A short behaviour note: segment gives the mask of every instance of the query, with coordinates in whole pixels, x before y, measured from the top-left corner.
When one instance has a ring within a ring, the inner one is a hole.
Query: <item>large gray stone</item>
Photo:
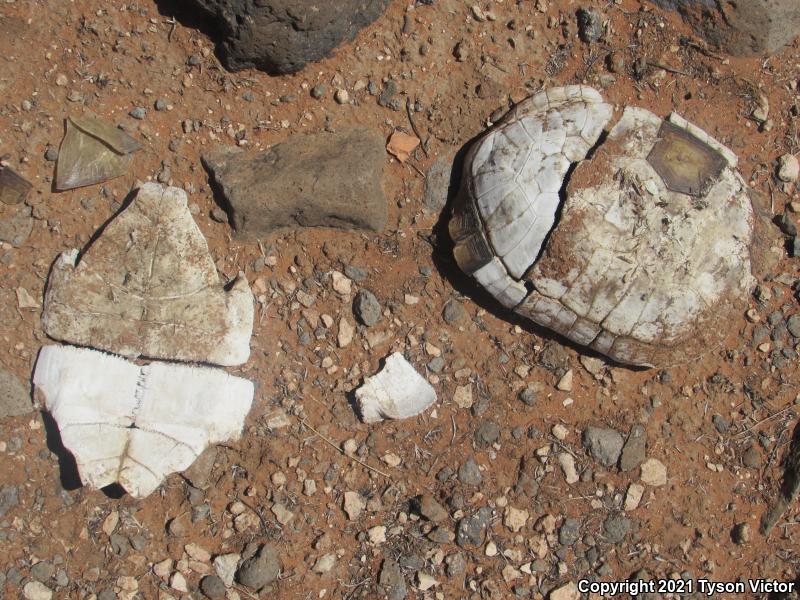
[[[663,9],[675,10],[713,45],[735,56],[747,56],[776,53],[800,35],[800,2],[796,0],[743,0],[736,2],[720,2],[716,0],[651,0]]]
[[[302,69],[305,64],[323,58],[342,42],[352,40],[359,30],[372,22],[383,13],[390,0],[341,0],[320,2],[316,0],[193,0],[192,4],[203,10],[214,19],[222,37],[218,48],[222,61],[229,70],[237,70],[254,67],[272,73],[290,73]]]
[[[229,205],[232,225],[239,235],[245,238],[260,238],[287,227],[312,226],[381,231],[387,220],[387,206],[382,187],[382,177],[385,155],[383,136],[372,130],[353,128],[336,132],[296,136],[259,154],[249,155],[235,147],[218,147],[203,155],[202,159]]]

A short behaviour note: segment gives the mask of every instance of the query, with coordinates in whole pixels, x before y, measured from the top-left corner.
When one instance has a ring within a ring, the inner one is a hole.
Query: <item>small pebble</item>
[[[145,118],[147,112],[145,108],[141,107],[136,107],[130,111],[129,115],[134,119],[141,120]]]
[[[346,89],[341,88],[336,90],[334,98],[338,104],[346,104],[350,102],[350,96]]]

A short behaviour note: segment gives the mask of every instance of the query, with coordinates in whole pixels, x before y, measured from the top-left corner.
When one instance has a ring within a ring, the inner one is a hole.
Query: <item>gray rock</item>
[[[620,456],[623,445],[623,438],[617,431],[609,428],[588,427],[583,433],[583,444],[595,460],[608,467],[615,465]]]
[[[31,577],[40,582],[47,584],[54,574],[54,567],[52,563],[48,561],[40,561],[31,567],[30,572]]]
[[[580,537],[580,523],[577,519],[571,518],[567,518],[559,529],[558,540],[559,538],[559,543],[565,546],[571,546],[577,542]]]
[[[272,73],[290,73],[300,70],[306,63],[319,60],[327,55],[339,44],[353,39],[357,32],[380,16],[390,0],[339,0],[335,2],[320,2],[311,0],[193,0],[192,4],[203,10],[215,20],[221,37],[218,50],[224,65],[234,71],[249,68],[256,68]]]
[[[217,457],[218,451],[216,446],[210,446],[204,450],[188,469],[183,472],[183,476],[191,483],[193,487],[203,491],[208,488],[211,482],[211,474]],[[198,503],[192,502],[193,506]]]
[[[456,543],[462,547],[477,547],[483,544],[486,529],[491,521],[491,508],[485,507],[480,509],[474,514],[470,516],[462,518],[457,525],[456,534]]]
[[[346,265],[344,268],[344,274],[349,278],[358,283],[359,283],[365,280],[368,274],[362,269],[358,267],[351,265]]]
[[[0,518],[4,517],[9,510],[19,505],[18,487],[10,485],[3,485],[0,489]]]
[[[311,96],[316,99],[320,99],[325,96],[328,90],[327,86],[324,84],[318,84],[313,86],[311,90]]]
[[[273,546],[269,545],[263,545],[256,555],[244,561],[237,572],[237,580],[243,585],[254,590],[258,590],[273,582],[278,578],[281,567],[277,552]]]
[[[122,534],[114,533],[109,538],[109,544],[111,547],[113,554],[117,556],[122,557],[126,555],[130,545],[128,538]]]
[[[783,213],[775,217],[774,221],[783,234],[790,237],[798,234],[797,226],[794,222],[793,218],[787,213]]]
[[[435,522],[440,522],[445,520],[449,517],[448,513],[440,503],[430,494],[424,494],[415,498],[412,504],[417,513],[429,520]]]
[[[519,394],[519,399],[525,404],[529,406],[535,406],[540,390],[540,386],[534,383],[521,390]]]
[[[592,8],[580,8],[577,13],[578,32],[582,41],[589,43],[597,42],[602,36],[604,32],[603,25],[603,14]]]
[[[428,170],[426,174],[424,189],[423,203],[426,210],[431,213],[438,213],[443,209],[447,202],[449,196],[449,192],[452,169],[452,158],[445,156],[441,156],[435,161]]]
[[[452,578],[462,576],[466,573],[467,563],[462,553],[454,553],[445,557],[446,571],[447,576]]]
[[[369,327],[374,325],[380,320],[381,314],[381,308],[377,299],[373,293],[366,289],[362,289],[356,294],[353,305],[354,313],[361,323]]]
[[[130,111],[129,115],[134,119],[141,120],[145,118],[147,113],[146,109],[142,107],[136,107]]]
[[[33,227],[32,208],[23,204],[12,208],[3,210],[0,219],[0,241],[8,243],[15,247],[21,246],[29,237]]]
[[[792,258],[800,258],[800,235],[796,235],[791,238],[789,245],[789,256]]]
[[[440,356],[432,358],[427,364],[427,368],[431,371],[435,373],[440,373],[445,365],[445,360]]]
[[[483,447],[488,446],[496,442],[500,434],[500,429],[497,423],[487,420],[481,422],[475,433],[475,442],[478,447]]]
[[[2,366],[0,366],[0,418],[21,416],[29,413],[33,411],[33,406],[30,399],[30,393],[16,376]]]
[[[452,543],[455,537],[453,533],[449,528],[442,526],[436,527],[430,531],[427,537],[431,541],[438,544],[443,544]]]
[[[469,457],[458,469],[458,478],[463,484],[475,486],[479,485],[482,481],[482,475],[478,466],[473,457]]]
[[[212,600],[220,600],[226,597],[226,590],[224,582],[217,575],[206,575],[200,582],[200,589],[205,596]]]
[[[443,312],[443,319],[448,323],[455,323],[463,319],[466,314],[462,304],[458,300],[452,299],[445,304]]]
[[[520,462],[517,481],[514,488],[516,493],[525,495],[532,500],[537,496],[539,489],[539,483],[536,478],[537,472],[537,461],[531,457],[523,457]]]
[[[787,319],[786,324],[788,330],[791,335],[796,338],[800,338],[800,313],[793,315]]]
[[[678,10],[684,19],[711,43],[731,54],[738,56],[748,56],[775,53],[794,40],[800,33],[800,4],[795,0],[765,0],[721,3],[714,0],[652,0],[663,9]]]
[[[407,594],[407,590],[405,581],[399,566],[395,561],[388,559],[384,559],[378,579],[378,593],[380,597],[384,597],[390,600],[403,600]]]
[[[742,458],[742,462],[747,468],[757,469],[761,467],[761,456],[758,450],[753,446],[752,446],[743,453]]]
[[[640,425],[636,425],[632,427],[621,453],[619,466],[621,471],[625,472],[630,471],[638,467],[646,459],[646,431],[644,427]]]
[[[735,525],[731,533],[732,540],[739,545],[744,545],[751,541],[752,535],[751,526],[747,523],[742,522]]]
[[[618,544],[622,542],[630,531],[631,529],[631,520],[620,514],[613,514],[608,516],[603,525],[603,532],[604,536],[609,543]]]
[[[97,596],[98,600],[117,600],[118,598],[117,594],[113,590],[109,589],[104,589]]]
[[[712,417],[712,422],[715,428],[719,433],[724,435],[728,432],[730,425],[728,421],[723,416],[715,413]]]
[[[51,146],[47,148],[44,154],[45,160],[49,162],[53,162],[57,161],[59,154],[57,148]]]
[[[383,135],[375,131],[361,128],[348,128],[336,132],[295,136],[261,153],[250,155],[235,147],[218,147],[201,156],[203,162],[230,207],[231,222],[238,235],[244,238],[262,238],[281,229],[297,227],[326,227],[380,231],[387,222],[387,204],[382,187],[385,152]]]

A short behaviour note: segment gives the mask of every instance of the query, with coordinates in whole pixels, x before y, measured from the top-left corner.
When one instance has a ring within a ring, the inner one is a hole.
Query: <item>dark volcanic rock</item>
[[[719,2],[715,0],[652,0],[655,4],[665,9],[678,11],[684,19],[714,45],[733,55],[744,56],[775,53],[793,41],[800,33],[800,3],[796,0],[755,0],[740,2]]]
[[[314,0],[192,0],[194,4],[213,18],[222,37],[218,49],[223,62],[229,70],[256,68],[272,73],[290,73],[300,70],[308,62],[320,60],[342,42],[352,40],[359,30],[372,22],[383,13],[390,0],[338,0],[334,2],[321,2]]]
[[[314,226],[381,231],[387,220],[387,205],[382,188],[382,176],[385,159],[384,138],[373,130],[354,128],[331,133],[296,136],[259,154],[249,155],[235,147],[217,147],[201,158],[230,206],[231,220],[234,229],[244,238],[260,238],[285,227]]]

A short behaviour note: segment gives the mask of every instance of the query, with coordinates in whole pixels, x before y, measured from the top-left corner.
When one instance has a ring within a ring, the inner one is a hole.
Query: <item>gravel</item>
[[[465,317],[466,313],[461,303],[455,299],[451,299],[445,304],[443,312],[443,319],[448,323],[456,323],[460,321]]]
[[[311,96],[316,99],[321,99],[326,95],[328,91],[328,87],[323,84],[317,84],[311,88]]]
[[[489,420],[483,420],[475,432],[475,442],[478,447],[483,447],[488,446],[496,442],[500,434],[500,429],[497,423]]]
[[[19,505],[18,487],[10,485],[3,485],[0,489],[0,518],[4,517],[9,510]]]
[[[373,326],[380,320],[381,314],[381,307],[375,295],[368,290],[360,290],[354,299],[353,308],[354,313],[360,322],[369,327]]]
[[[630,531],[632,525],[630,519],[622,515],[612,514],[604,520],[603,529],[603,533],[608,542],[614,544],[618,544],[622,542]]]
[[[220,600],[226,597],[226,590],[224,582],[220,578],[215,575],[209,575],[204,577],[200,582],[200,589],[204,595],[212,600]]]
[[[519,399],[525,404],[529,406],[535,406],[540,390],[540,386],[536,384],[530,384],[519,393]]]
[[[796,338],[800,338],[800,314],[795,314],[788,318],[786,322],[786,326],[789,332],[792,336]]]
[[[620,456],[623,445],[623,439],[620,433],[613,429],[608,428],[588,427],[583,434],[583,439],[584,445],[593,458],[603,465],[609,467],[616,464]]]
[[[462,547],[477,547],[482,545],[484,539],[485,531],[491,520],[492,509],[485,507],[480,509],[474,514],[470,516],[462,518],[457,525],[456,536],[456,543]]]
[[[407,590],[406,583],[399,566],[394,560],[386,559],[382,564],[380,573],[378,579],[378,591],[379,595],[390,600],[402,600],[407,596]]]
[[[599,41],[603,34],[603,17],[601,13],[591,8],[580,8],[577,13],[578,31],[581,40],[590,44]]]
[[[478,486],[482,481],[482,475],[478,466],[473,457],[470,457],[462,464],[458,470],[458,478],[460,482],[466,485]]]
[[[580,538],[581,533],[580,523],[577,519],[571,518],[567,518],[559,529],[558,540],[559,538],[559,543],[565,546],[573,546]]]
[[[638,467],[646,459],[646,431],[644,427],[640,425],[635,425],[631,430],[622,450],[619,462],[620,470],[624,472],[630,471]]]
[[[423,494],[415,498],[412,503],[414,510],[419,514],[430,521],[439,522],[446,520],[449,515],[445,509],[434,497],[429,494]]]
[[[0,418],[21,416],[29,413],[33,411],[33,406],[30,399],[30,392],[15,375],[0,365]]]
[[[241,584],[254,590],[258,590],[275,581],[278,577],[280,570],[280,563],[276,549],[269,545],[265,545],[260,549],[256,555],[243,562],[237,573],[237,579]]]

